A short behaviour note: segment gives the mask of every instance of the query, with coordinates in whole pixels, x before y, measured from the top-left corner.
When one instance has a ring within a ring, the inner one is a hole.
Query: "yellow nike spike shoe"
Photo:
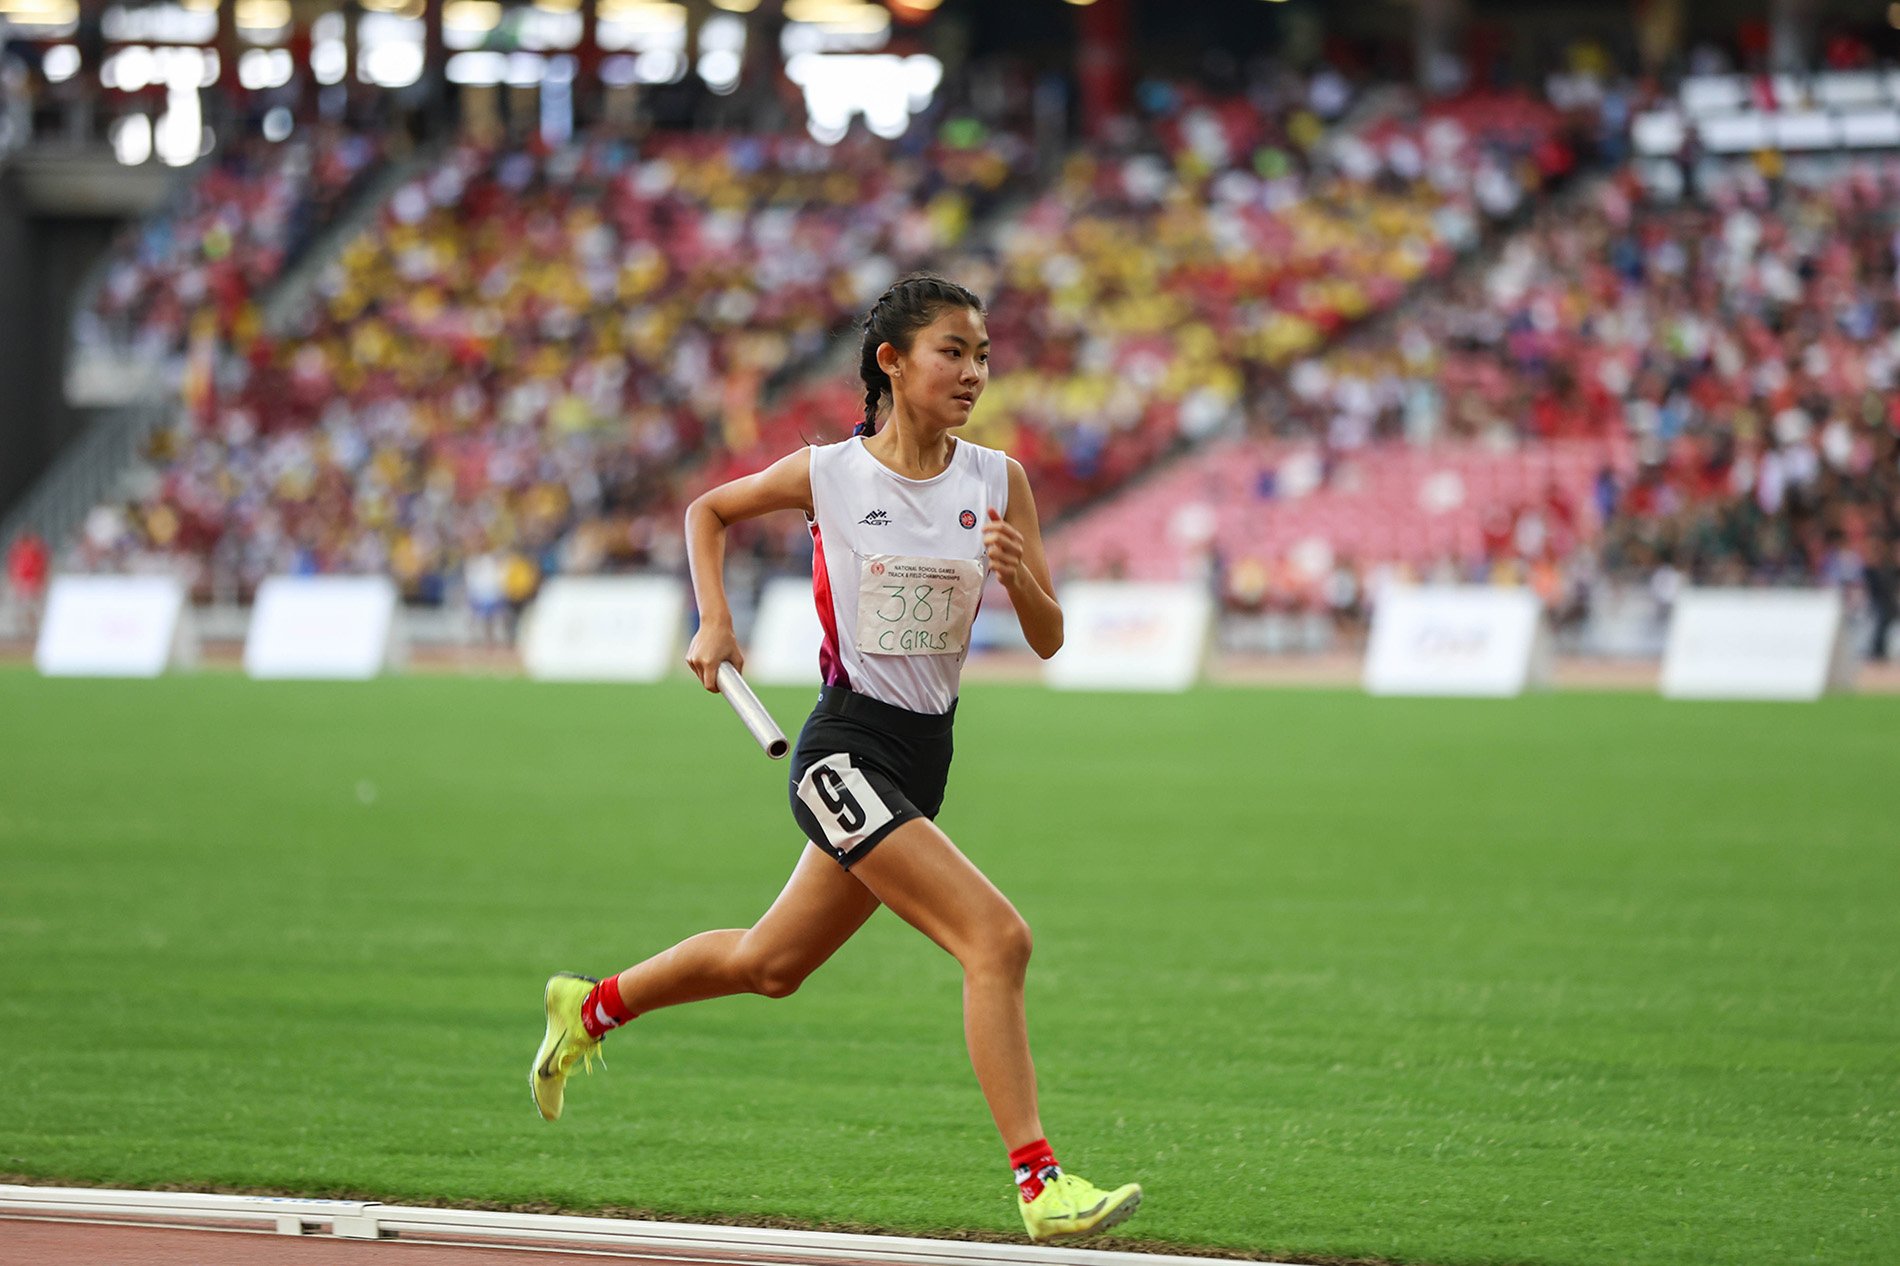
[[[1098,1233],[1120,1224],[1135,1212],[1143,1197],[1139,1184],[1127,1184],[1107,1193],[1078,1176],[1062,1173],[1046,1183],[1035,1200],[1020,1203],[1028,1236],[1035,1241],[1050,1241]]]
[[[599,1057],[600,1040],[587,1035],[582,1019],[582,1006],[597,979],[563,971],[550,978],[545,987],[546,1032],[530,1070],[529,1080],[534,1103],[543,1118],[551,1122],[559,1118],[563,1108],[565,1080],[577,1061],[589,1072],[595,1058]]]

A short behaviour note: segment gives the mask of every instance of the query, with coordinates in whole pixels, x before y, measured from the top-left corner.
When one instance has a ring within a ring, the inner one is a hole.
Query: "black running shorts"
[[[791,812],[807,839],[831,854],[846,870],[900,825],[917,818],[934,818],[942,806],[953,749],[952,734],[955,707],[942,715],[916,713],[837,686],[826,686],[799,736],[792,758],[790,793]]]

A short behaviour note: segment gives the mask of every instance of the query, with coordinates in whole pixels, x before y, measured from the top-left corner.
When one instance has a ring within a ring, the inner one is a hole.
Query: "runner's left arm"
[[[1008,459],[1008,506],[1002,514],[990,506],[983,534],[991,569],[1008,593],[1028,642],[1041,658],[1048,659],[1059,650],[1064,640],[1063,615],[1056,598],[1045,554],[1035,502],[1026,473],[1019,462],[1012,458]]]

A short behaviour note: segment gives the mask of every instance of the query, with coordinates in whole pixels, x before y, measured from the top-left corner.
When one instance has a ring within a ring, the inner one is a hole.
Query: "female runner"
[[[917,274],[895,283],[865,320],[859,371],[866,388],[863,422],[845,443],[808,447],[698,497],[686,515],[689,560],[701,621],[686,658],[710,692],[722,662],[744,667],[723,585],[725,529],[734,522],[793,507],[805,512],[814,541],[814,589],[824,634],[820,655],[824,687],[793,753],[790,807],[808,842],[784,891],[754,927],[704,932],[604,980],[561,972],[545,986],[546,1033],[529,1075],[535,1104],[547,1120],[561,1115],[566,1077],[578,1061],[587,1066],[605,1034],[648,1010],[737,993],[788,996],[884,904],[955,957],[963,969],[965,1032],[971,1063],[1008,1152],[1029,1236],[1044,1241],[1101,1231],[1126,1219],[1141,1201],[1138,1184],[1105,1191],[1060,1168],[1043,1131],[1025,1021],[1024,986],[1032,936],[1018,911],[933,822],[944,797],[961,666],[986,573],[1003,583],[1031,646],[1045,659],[1060,649],[1063,633],[1027,476],[1014,459],[956,438],[987,383],[989,350],[984,309],[974,293],[938,277]],[[886,399],[890,420],[875,426]]]

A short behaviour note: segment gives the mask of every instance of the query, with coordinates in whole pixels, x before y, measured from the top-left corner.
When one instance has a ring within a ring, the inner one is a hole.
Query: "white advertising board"
[[[168,576],[58,576],[51,584],[35,650],[35,665],[47,676],[155,677],[169,669],[195,666],[198,645],[182,581]]]
[[[1090,582],[1065,585],[1059,594],[1064,616],[1065,642],[1062,650],[1045,666],[1045,681],[1053,687],[1067,689],[1181,691],[1192,685],[1200,676],[1206,655],[1213,614],[1212,599],[1203,587],[1186,584],[1119,582]]]
[[[1475,586],[1416,586],[1393,584],[1381,588],[1375,605],[1364,672],[1364,687],[1372,694],[1509,697],[1549,684],[1552,655],[1550,636],[1539,599],[1528,590]]]
[[[746,649],[745,676],[756,685],[820,685],[819,650],[823,635],[810,580],[791,577],[772,579],[764,588]]]
[[[1666,698],[1814,700],[1831,688],[1844,689],[1852,682],[1853,656],[1846,635],[1843,605],[1839,592],[1825,590],[1686,589],[1679,594],[1672,610],[1661,678],[1661,692]]]
[[[557,577],[547,582],[525,615],[519,644],[527,675],[538,680],[641,682],[658,681],[682,663],[681,633],[686,612],[686,590],[682,582],[670,576],[610,576],[602,577]]]
[[[257,591],[243,651],[243,667],[251,678],[360,680],[372,678],[399,664],[398,595],[394,582],[385,576],[280,576],[267,578]]]

